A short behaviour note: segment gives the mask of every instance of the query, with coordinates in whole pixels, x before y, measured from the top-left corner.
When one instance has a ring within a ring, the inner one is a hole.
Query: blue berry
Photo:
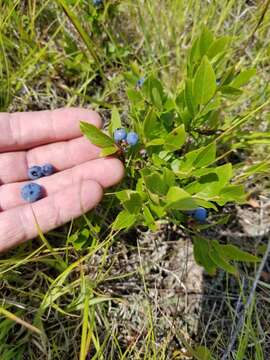
[[[137,79],[136,86],[137,88],[141,88],[143,85],[145,81],[145,77],[140,78],[138,81]]]
[[[43,176],[42,169],[40,166],[33,166],[28,169],[28,175],[29,179],[33,180],[38,179]]]
[[[43,165],[42,168],[42,172],[43,176],[48,176],[53,174],[54,170],[54,169],[53,165],[48,163],[48,164]]]
[[[194,214],[193,212],[192,217],[196,220],[201,223],[204,223],[208,215],[207,210],[204,208],[200,207],[196,209],[195,208]]]
[[[127,135],[126,130],[123,128],[119,128],[115,130],[114,133],[114,138],[115,142],[119,142],[126,139]]]
[[[136,132],[129,132],[127,135],[127,136],[126,140],[128,144],[132,146],[136,145],[139,139],[139,138]]]
[[[21,195],[24,200],[28,202],[34,202],[42,198],[42,188],[39,184],[33,183],[29,183],[25,185],[24,185],[21,190]]]
[[[93,0],[93,5],[96,6],[100,6],[103,2],[103,0]]]

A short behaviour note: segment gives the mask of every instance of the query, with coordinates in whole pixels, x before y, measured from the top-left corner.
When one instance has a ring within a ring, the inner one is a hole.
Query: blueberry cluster
[[[208,215],[208,213],[206,209],[202,207],[198,207],[197,209],[189,211],[188,214],[194,218],[197,221],[202,224],[205,223],[206,219]]]
[[[42,166],[36,166],[38,165],[33,166],[28,169],[28,175],[29,179],[33,180],[38,179],[44,176],[48,176],[53,174],[54,170],[53,166],[50,164],[46,164]]]
[[[119,128],[114,131],[114,141],[118,144],[125,146],[129,145],[130,146],[134,146],[138,143],[139,139],[138,135],[136,132],[132,131],[127,133],[125,129],[123,128]]]
[[[38,184],[31,182],[22,187],[21,191],[21,195],[24,200],[28,202],[34,202],[42,198],[43,192],[43,188]],[[49,176],[53,174],[54,170],[54,169],[53,165],[48,163],[42,166],[36,166],[38,165],[33,166],[28,169],[28,175],[29,179],[34,180],[38,179],[44,176]]]

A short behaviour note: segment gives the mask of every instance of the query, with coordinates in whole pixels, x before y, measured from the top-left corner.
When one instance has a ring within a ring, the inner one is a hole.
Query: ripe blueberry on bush
[[[196,209],[195,209],[192,215],[192,217],[196,220],[201,223],[204,223],[208,215],[207,210],[204,208],[200,207]]]
[[[119,142],[126,139],[127,138],[127,134],[125,129],[123,128],[117,128],[114,132],[114,138],[115,142]]]
[[[54,170],[54,169],[53,165],[48,163],[48,164],[43,165],[42,168],[42,172],[43,176],[49,176],[53,174]]]
[[[42,169],[40,166],[33,166],[28,169],[28,177],[32,180],[38,179],[39,178],[43,176]]]
[[[94,6],[98,6],[102,4],[103,2],[103,0],[93,0],[93,4]]]
[[[127,135],[127,136],[126,140],[128,144],[132,146],[136,145],[139,139],[139,138],[136,132],[129,132]]]
[[[145,77],[140,78],[138,81],[137,79],[136,86],[137,88],[141,88],[145,81]]]
[[[29,183],[25,185],[24,185],[21,190],[21,195],[24,200],[28,202],[34,202],[42,198],[42,188],[39,184],[33,183]]]

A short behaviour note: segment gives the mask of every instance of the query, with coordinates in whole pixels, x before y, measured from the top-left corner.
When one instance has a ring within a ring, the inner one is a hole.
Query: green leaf
[[[252,68],[252,69],[245,70],[243,71],[238,75],[236,77],[230,84],[232,87],[237,88],[238,88],[247,83],[256,73],[256,69]]]
[[[151,193],[159,194],[160,195],[164,195],[166,194],[168,190],[168,186],[167,185],[164,181],[163,177],[159,174],[158,173],[154,173],[152,174],[144,177],[144,181],[147,188]]]
[[[226,95],[239,96],[243,93],[243,91],[237,88],[230,85],[225,85],[220,88],[221,93]]]
[[[165,168],[164,171],[164,180],[165,184],[169,187],[167,188],[174,186],[175,182],[175,176],[174,172],[167,168]]]
[[[140,194],[136,192],[131,192],[130,194],[130,198],[122,203],[125,208],[129,213],[136,214],[141,210],[142,204],[142,200]]]
[[[211,59],[215,57],[218,54],[226,50],[231,39],[231,37],[227,36],[223,36],[225,37],[221,37],[215,40],[208,49],[206,54],[209,59]]]
[[[194,100],[195,100],[193,94],[193,80],[191,79],[187,79],[185,85],[185,99],[186,105],[191,115],[194,116],[194,115],[196,111],[196,104]]]
[[[194,196],[194,198],[196,201],[197,206],[200,206],[205,208],[214,209],[216,211],[218,211],[217,207],[212,203],[209,201],[204,200],[206,199],[202,199],[198,197],[196,196],[198,195]]]
[[[214,168],[202,168],[196,171],[193,171],[192,174],[194,176],[200,176],[199,179],[188,184],[185,188],[191,195],[196,193],[196,197],[202,198],[209,199],[214,196],[218,195],[222,188],[228,184],[232,176],[232,167],[230,163]]]
[[[117,216],[112,225],[112,229],[115,230],[121,230],[126,229],[132,226],[136,222],[137,216],[136,214],[132,214],[127,211],[128,210],[122,210]]]
[[[130,199],[130,193],[134,191],[130,190],[127,190],[129,189],[125,190],[119,191],[115,193],[116,197],[122,202],[123,202]]]
[[[147,139],[156,139],[158,136],[159,138],[160,130],[160,126],[156,112],[152,109],[147,113],[147,114],[144,119],[143,125],[143,129],[144,135]]]
[[[85,228],[73,234],[69,237],[68,241],[71,242],[76,250],[81,250],[85,245],[88,241],[90,236],[90,231],[87,229]]]
[[[152,140],[146,144],[146,147],[155,146],[160,146],[164,144],[165,143],[165,139],[161,138],[157,138]]]
[[[162,99],[160,94],[157,88],[155,86],[152,90],[152,96],[153,102],[156,107],[160,109],[162,109]]]
[[[194,161],[192,165],[196,168],[204,167],[215,161],[216,155],[216,143],[214,142],[204,147],[200,148]]]
[[[204,147],[200,149],[193,150],[185,154],[184,158],[182,160],[176,159],[173,161],[171,165],[173,170],[177,176],[181,178],[189,175],[193,169],[193,163],[200,152]]]
[[[178,127],[174,129],[171,133],[169,133],[165,140],[165,144],[164,146],[166,150],[171,151],[175,151],[180,149],[185,142],[186,136],[185,130],[185,126],[183,124]]]
[[[226,85],[230,83],[232,81],[235,74],[235,66],[232,66],[227,69],[229,70],[226,70],[221,79],[221,83],[222,85]]]
[[[188,127],[190,124],[193,118],[191,114],[190,113],[187,108],[185,110],[180,112],[179,115],[180,118],[182,122],[185,126],[186,127]]]
[[[162,109],[162,105],[165,99],[165,96],[162,84],[159,80],[153,77],[148,77],[145,82],[143,86],[142,90],[147,99],[160,110]]]
[[[195,75],[193,92],[197,104],[205,104],[214,96],[216,89],[216,79],[214,71],[209,61],[206,56],[204,56],[200,65],[197,70],[197,71]]]
[[[182,210],[191,210],[197,207],[197,205],[196,201],[192,198],[190,194],[184,190],[178,187],[174,186],[171,186],[169,190],[166,197],[166,208]]]
[[[127,89],[127,95],[129,99],[133,104],[137,104],[141,102],[143,102],[143,98],[140,92],[137,91],[131,88]]]
[[[220,106],[221,102],[219,97],[215,97],[205,106],[199,114],[200,117],[202,117],[209,113],[209,112],[217,109],[221,107]]]
[[[192,172],[193,176],[198,177],[213,173],[213,172],[217,174],[222,185],[225,186],[229,181],[232,177],[233,173],[232,172],[232,167],[231,163],[229,163],[213,168],[212,167],[206,168],[201,168],[194,171]]]
[[[149,206],[153,213],[157,215],[160,218],[165,216],[166,214],[166,213],[163,207],[150,202]]]
[[[117,107],[113,106],[112,111],[111,117],[111,121],[109,126],[109,130],[111,135],[112,136],[114,132],[117,128],[121,128],[122,127],[121,122],[120,115],[118,110]]]
[[[93,144],[101,148],[112,147],[115,145],[113,139],[112,139],[97,128],[93,125],[85,122],[80,121],[80,128],[82,132],[91,142]]]
[[[199,43],[200,49],[200,53],[201,57],[206,54],[207,51],[211,45],[214,39],[214,37],[212,33],[208,28],[204,27],[200,37]]]
[[[189,52],[188,60],[189,66],[193,67],[191,66],[193,65],[200,60],[201,56],[200,55],[200,39],[198,38],[196,39],[195,39]]]
[[[167,98],[164,104],[163,103],[163,107],[164,111],[171,112],[169,111],[174,111],[176,107],[175,99],[170,97],[167,97]]]
[[[115,153],[119,150],[117,146],[116,145],[112,146],[106,147],[101,150],[100,155],[101,157],[105,157],[111,155]]]
[[[217,242],[216,241],[215,246],[224,256],[226,258],[229,260],[239,261],[248,262],[259,262],[260,260],[258,257],[251,254],[247,252],[241,250],[237,247],[233,245],[227,244],[229,245],[222,245]]]
[[[231,274],[236,275],[238,272],[236,268],[232,265],[231,265],[220,251],[215,247],[214,243],[212,243],[209,250],[209,255],[212,261],[219,267]]]
[[[246,198],[246,196],[243,185],[228,185],[221,190],[219,194],[219,199],[216,200],[217,203],[222,206],[228,202],[234,201],[237,202],[241,202],[239,203],[245,202]]]
[[[209,256],[209,245],[207,240],[202,238],[193,238],[194,250],[194,257],[197,264],[204,267],[207,273],[211,275],[215,275],[216,271],[216,266]]]
[[[142,199],[140,194],[138,191],[128,190],[123,190],[116,193],[116,197],[120,200],[128,212],[133,213],[137,213],[140,211],[142,204]]]
[[[179,111],[183,111],[186,105],[185,96],[185,91],[183,88],[177,95],[175,99],[175,104],[177,108]]]
[[[156,231],[157,229],[157,224],[156,226],[154,218],[151,212],[147,206],[143,206],[143,212],[145,224],[153,231]]]

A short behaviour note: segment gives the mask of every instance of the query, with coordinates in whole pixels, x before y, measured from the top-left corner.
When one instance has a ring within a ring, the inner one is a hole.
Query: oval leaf
[[[91,142],[93,144],[97,146],[102,148],[111,147],[115,145],[113,139],[112,139],[101,131],[101,130],[95,127],[94,125],[84,122],[80,121],[80,128],[82,132]]]
[[[106,147],[101,150],[100,155],[101,157],[105,157],[116,153],[119,150],[117,146],[115,145],[113,146]]]
[[[221,37],[213,42],[207,51],[207,53],[206,53],[209,59],[211,59],[217,55],[218,54],[226,50],[231,39],[229,36],[223,36],[225,37]]]
[[[211,259],[216,265],[217,266],[231,274],[236,275],[237,275],[238,272],[236,268],[228,262],[226,258],[224,258],[222,253],[221,252],[217,250],[215,246],[211,246],[210,250],[209,251],[209,255]]]
[[[137,216],[136,214],[132,214],[125,210],[122,210],[117,216],[115,220],[112,225],[112,229],[115,230],[119,230],[126,229],[132,226],[135,222],[137,218]]]
[[[237,247],[233,245],[227,244],[229,245],[220,245],[218,242],[215,246],[219,248],[223,255],[229,260],[241,261],[246,262],[259,262],[260,260],[258,257],[251,254],[247,252],[243,251]]]
[[[211,45],[214,39],[214,37],[212,33],[208,28],[204,27],[201,34],[200,39],[200,53],[202,57],[205,53],[206,53],[208,49]]]
[[[169,190],[167,194],[167,202],[166,207],[171,209],[188,210],[192,210],[197,207],[197,203],[196,202],[191,196],[189,193],[178,187],[174,186],[169,189]]]
[[[194,250],[194,258],[198,265],[203,266],[206,272],[210,275],[215,275],[216,271],[216,266],[209,256],[208,251],[209,253],[209,247],[208,242],[206,239],[200,238],[193,238]]]
[[[164,146],[166,150],[171,151],[175,151],[180,149],[185,142],[186,137],[185,128],[183,124],[173,130],[172,132],[168,134],[165,140],[165,144]]]
[[[114,132],[117,128],[121,128],[122,127],[121,122],[120,115],[118,110],[116,106],[113,106],[112,111],[111,117],[111,121],[109,127],[110,136],[111,134],[112,136]]]
[[[236,76],[236,77],[232,82],[230,85],[235,88],[238,88],[247,83],[256,73],[256,69],[253,68],[242,71],[239,75]]]
[[[197,155],[192,164],[195,168],[200,168],[206,166],[210,164],[215,160],[216,156],[216,143],[214,142],[212,143],[199,149],[199,151],[197,151]]]
[[[216,89],[216,77],[213,69],[209,61],[206,56],[204,56],[200,65],[195,75],[194,83],[194,87],[193,91],[196,102],[196,103],[201,105],[205,104],[212,98],[215,93]]]

